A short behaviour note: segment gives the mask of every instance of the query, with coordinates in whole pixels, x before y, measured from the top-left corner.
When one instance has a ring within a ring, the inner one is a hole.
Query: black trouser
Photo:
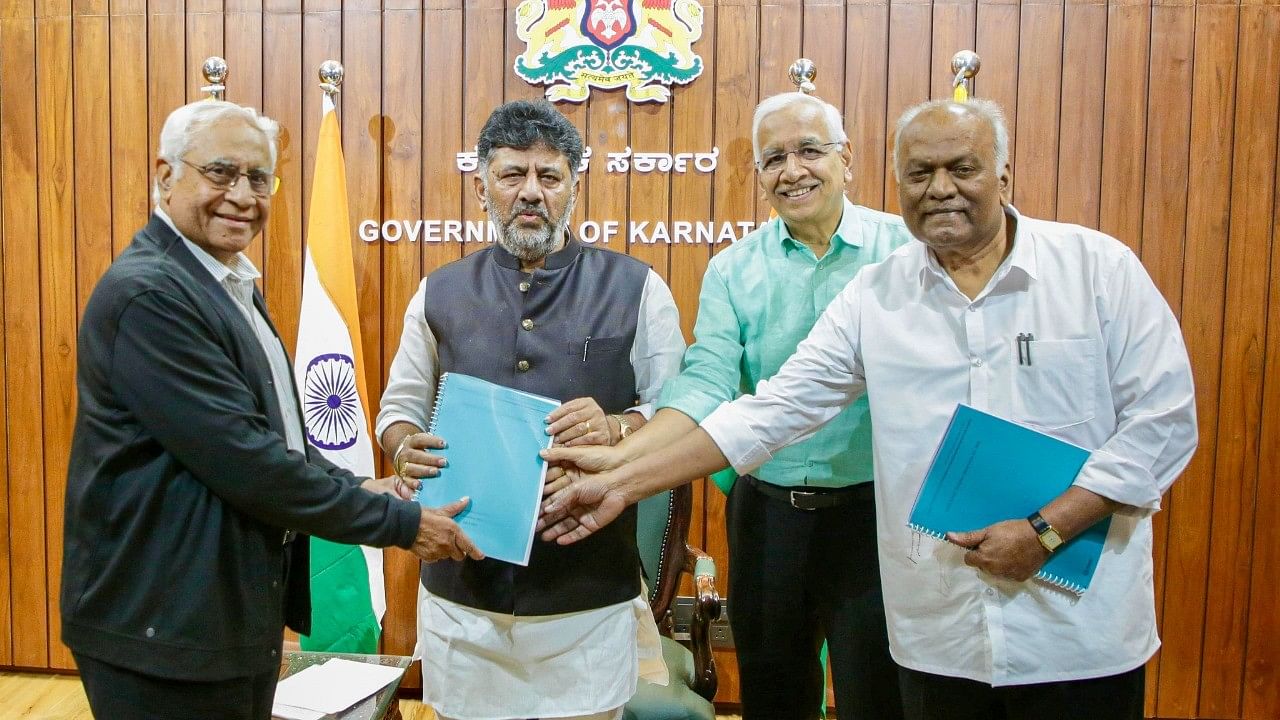
[[[278,669],[256,675],[217,681],[185,681],[147,675],[96,660],[79,653],[73,653],[94,718],[105,720],[269,720],[278,676]]]
[[[889,720],[902,717],[896,666],[889,654],[877,556],[874,494],[870,483],[846,491],[848,501],[830,509],[798,510],[785,501],[765,495],[754,483],[760,482],[745,475],[736,482],[728,499],[727,518],[730,561],[730,620],[739,661],[743,720],[809,720],[817,716],[823,703],[823,676],[818,654],[825,636],[829,646],[838,717],[842,720]]]
[[[905,717],[909,720],[1107,720],[1142,720],[1144,711],[1145,667],[1140,667],[1126,673],[1093,679],[997,687],[970,680],[936,675],[900,668]]]

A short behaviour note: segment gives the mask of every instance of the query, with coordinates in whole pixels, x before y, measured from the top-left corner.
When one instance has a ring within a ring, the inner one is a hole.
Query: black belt
[[[836,507],[860,498],[873,497],[872,484],[869,482],[837,488],[813,487],[784,487],[768,483],[750,475],[745,475],[740,478],[746,480],[755,488],[768,497],[786,502],[796,509],[811,511]]]

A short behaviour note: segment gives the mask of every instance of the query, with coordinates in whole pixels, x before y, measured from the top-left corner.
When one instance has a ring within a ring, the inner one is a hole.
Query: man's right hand
[[[428,563],[447,558],[459,561],[467,557],[479,561],[485,557],[452,518],[460,512],[470,503],[470,498],[464,498],[437,508],[423,507],[417,536],[410,550]]]
[[[406,437],[396,457],[392,458],[396,472],[406,478],[426,478],[437,477],[439,470],[447,464],[446,458],[427,452],[432,449],[442,449],[446,447],[445,441],[440,437],[426,433],[414,433]]]

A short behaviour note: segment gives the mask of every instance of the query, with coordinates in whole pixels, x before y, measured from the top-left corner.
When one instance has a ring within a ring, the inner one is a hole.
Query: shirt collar
[[[1000,264],[988,285],[992,288],[997,287],[1009,273],[1016,271],[1033,280],[1037,278],[1037,267],[1034,240],[1020,214],[1012,204],[1006,204],[1004,208],[1007,223],[1014,223],[1014,233],[1013,246],[1008,257]],[[934,255],[923,242],[919,242],[919,248],[922,258],[919,275],[922,284],[928,276],[932,275],[937,280],[947,280],[948,276]]]
[[[153,213],[167,224],[182,241],[195,258],[207,269],[217,282],[223,283],[230,278],[233,282],[250,283],[260,277],[260,273],[244,253],[237,253],[231,267],[219,261],[205,250],[188,239],[175,225],[164,209],[156,207]]]
[[[843,200],[843,208],[841,218],[834,233],[830,239],[833,252],[839,244],[858,248],[862,247],[861,227],[858,208],[845,196]],[[793,237],[780,215],[773,219],[778,223],[778,230],[784,249],[788,251],[804,247],[803,243]]]

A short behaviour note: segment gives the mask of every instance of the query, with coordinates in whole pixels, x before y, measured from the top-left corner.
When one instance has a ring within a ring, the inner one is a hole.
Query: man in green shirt
[[[841,720],[901,718],[896,666],[889,655],[879,578],[872,480],[871,430],[866,398],[857,401],[810,438],[780,451],[753,476],[740,477],[729,492],[727,515],[730,562],[731,623],[739,660],[744,720],[809,720],[817,715],[824,680],[818,654],[825,636],[829,644],[838,713]],[[770,97],[756,108],[753,125],[753,141],[759,184],[778,216],[713,258],[702,281],[694,343],[685,354],[682,373],[664,386],[655,418],[617,447],[630,459],[695,430],[699,422],[722,403],[755,391],[757,383],[773,375],[804,339],[827,305],[864,265],[880,261],[912,238],[899,217],[853,205],[844,195],[853,153],[836,107],[799,92]]]

